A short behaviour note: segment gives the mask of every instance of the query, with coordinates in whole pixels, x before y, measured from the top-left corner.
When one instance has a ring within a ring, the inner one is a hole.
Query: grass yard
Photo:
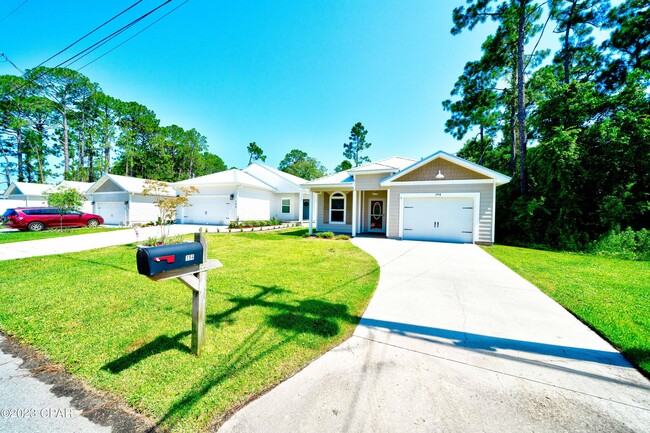
[[[627,359],[650,376],[650,262],[624,260],[572,253],[544,251],[503,246],[494,246],[483,248],[489,253],[535,285],[607,339],[625,355]]]
[[[46,352],[51,361],[60,363],[93,386],[119,395],[132,406],[174,432],[196,432],[215,422],[248,399],[294,374],[309,362],[350,336],[378,283],[379,269],[375,260],[346,241],[303,239],[304,229],[290,229],[285,231],[208,235],[209,258],[218,258],[225,267],[208,272],[206,341],[203,354],[198,358],[189,353],[191,321],[191,290],[176,280],[157,283],[137,274],[134,246],[113,247],[87,252],[0,262],[0,329]]]
[[[34,240],[54,238],[78,235],[85,234],[89,234],[115,230],[119,230],[121,229],[99,227],[97,228],[88,228],[84,227],[82,228],[64,228],[62,232],[57,229],[51,229],[38,232],[14,232],[0,233],[0,244],[10,243]]]

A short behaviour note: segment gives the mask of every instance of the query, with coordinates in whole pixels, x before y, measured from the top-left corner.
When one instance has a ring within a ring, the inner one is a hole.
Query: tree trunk
[[[564,82],[569,85],[570,79],[570,70],[571,56],[569,44],[569,39],[572,21],[574,13],[576,6],[577,0],[574,0],[572,4],[566,24],[564,39]]]
[[[85,145],[86,140],[85,121],[85,114],[82,109],[82,119],[81,136],[79,141],[78,152],[78,161],[79,167],[78,171],[79,181],[87,181],[84,175],[85,159]]]
[[[67,111],[65,105],[65,99],[62,103],[63,107],[62,111],[63,123],[63,146],[64,168],[64,179],[68,181],[70,168],[69,153],[68,128],[67,117]]]
[[[88,149],[88,177],[87,175],[88,182],[94,182],[94,147],[92,139],[92,132],[89,131],[89,132],[88,136],[90,145]]]
[[[11,176],[10,163],[9,159],[7,155],[7,151],[5,149],[2,153],[5,160],[5,174],[7,185],[8,188],[11,183]]]
[[[516,160],[517,138],[517,119],[516,100],[514,96],[514,89],[517,88],[517,69],[516,65],[513,65],[512,72],[512,87],[513,91],[509,101],[510,109],[510,117],[509,121],[510,129],[510,174],[513,178],[516,173]]]
[[[527,145],[526,126],[525,85],[524,63],[525,57],[524,45],[525,39],[526,11],[526,6],[529,0],[519,0],[520,9],[519,12],[519,18],[517,28],[517,91],[517,109],[519,145],[520,153],[519,157],[520,161],[520,191],[522,195],[526,195],[528,191],[527,184],[526,159],[526,149]]]
[[[40,138],[40,144],[41,146],[37,146],[36,152],[39,171],[39,183],[45,183],[44,169],[43,164],[43,159],[41,149],[42,144],[44,139],[44,124],[39,122],[36,127],[37,131],[39,132]]]
[[[16,129],[16,138],[17,170],[17,174],[18,182],[24,181],[24,177],[23,173],[24,169],[23,153],[22,144],[22,138],[20,129]]]

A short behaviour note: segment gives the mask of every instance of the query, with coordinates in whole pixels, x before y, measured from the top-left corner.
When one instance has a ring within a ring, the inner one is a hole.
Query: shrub
[[[350,236],[346,235],[340,235],[336,236],[336,239],[339,240],[349,240],[350,238]]]
[[[593,254],[631,260],[650,260],[650,231],[644,228],[636,232],[629,227],[624,231],[618,232],[612,231],[602,237],[589,245],[588,251]]]
[[[326,231],[328,232],[320,232],[316,233],[316,236],[322,239],[330,239],[334,237],[334,233],[330,231]]]

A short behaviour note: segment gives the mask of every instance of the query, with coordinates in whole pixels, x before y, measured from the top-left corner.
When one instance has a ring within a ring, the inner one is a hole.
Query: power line
[[[102,24],[83,36],[72,43],[52,56],[47,59],[35,67],[41,66],[50,60],[56,57],[81,41],[103,27],[125,13],[144,0],[138,0],[133,4]]]
[[[167,0],[155,8],[114,32],[71,57],[60,63],[53,68],[63,67],[67,67],[71,65],[91,52],[97,49],[107,42],[114,38],[123,32],[153,13],[157,10],[171,2],[173,0]],[[73,59],[77,59],[73,61]]]
[[[147,26],[141,30],[108,51],[104,53],[88,63],[76,70],[80,71],[113,51],[129,41],[143,32],[175,11],[185,4],[189,2],[189,0],[186,0],[170,11]]]
[[[125,30],[129,28],[149,15],[167,4],[173,0],[166,0],[166,1],[130,23],[124,26],[120,29],[96,43],[78,53],[62,62],[58,65],[51,69],[60,67],[71,60],[77,57],[106,40],[110,40],[111,39]],[[5,93],[4,97],[10,95],[8,94],[14,93],[26,87],[29,84],[26,83]],[[33,83],[45,75],[47,71],[46,71],[33,78],[27,77],[25,76],[26,79]],[[93,49],[91,52],[95,50]]]
[[[4,57],[6,62],[8,62],[17,70],[22,74],[24,75],[26,73],[21,69],[12,61],[11,61],[5,53],[0,53],[0,56]]]
[[[0,18],[0,23],[2,22],[14,13],[29,1],[30,0],[24,0],[23,2],[11,11],[5,16],[1,19]]]

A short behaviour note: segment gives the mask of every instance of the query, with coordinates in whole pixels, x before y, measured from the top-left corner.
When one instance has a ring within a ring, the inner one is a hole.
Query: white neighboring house
[[[146,179],[137,178],[111,174],[105,174],[88,189],[87,194],[88,198],[92,200],[93,212],[103,217],[106,224],[126,226],[157,221],[159,216],[158,209],[154,203],[156,197],[143,195]],[[170,187],[166,193],[167,197],[175,195],[174,190]]]
[[[89,182],[68,181],[66,180],[61,182],[56,186],[51,188],[52,192],[59,186],[63,186],[67,188],[73,188],[86,196],[86,201],[85,199],[80,210],[87,213],[93,213],[92,200],[89,199],[87,192],[90,187],[95,183]]]
[[[19,182],[12,182],[2,195],[2,200],[0,200],[0,216],[6,209],[18,207],[34,207],[47,206],[47,199],[45,193],[54,185],[46,184]]]
[[[305,201],[306,191],[301,185],[305,180],[259,163],[254,163],[242,170],[232,169],[182,181],[172,184],[180,194],[180,187],[195,186],[200,192],[189,195],[189,206],[180,208],[177,213],[177,222],[189,224],[227,224],[232,221],[261,220],[268,220],[274,217],[282,221],[300,221],[309,214],[309,202]]]

